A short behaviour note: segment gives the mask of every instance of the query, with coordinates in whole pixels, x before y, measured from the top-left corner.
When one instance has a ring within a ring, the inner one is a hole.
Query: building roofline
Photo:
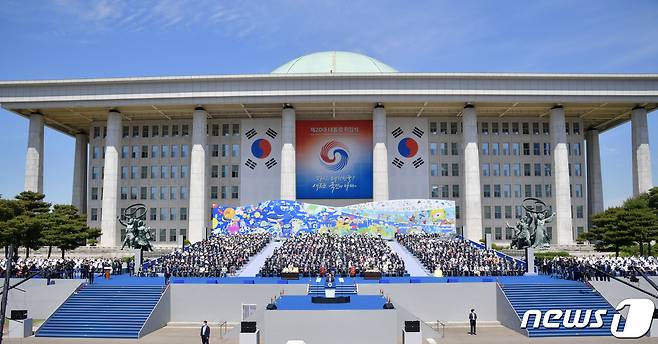
[[[30,86],[53,85],[82,84],[107,83],[113,84],[120,83],[134,83],[160,81],[164,82],[197,81],[229,81],[238,79],[243,80],[249,79],[253,80],[266,79],[298,79],[351,78],[388,79],[475,79],[479,78],[506,79],[578,79],[589,80],[594,79],[598,80],[605,79],[645,79],[658,80],[658,73],[546,73],[402,73],[328,73],[306,74],[243,74],[209,75],[169,76],[125,77],[95,78],[61,79],[26,80],[6,80],[0,81],[0,87],[13,86]]]

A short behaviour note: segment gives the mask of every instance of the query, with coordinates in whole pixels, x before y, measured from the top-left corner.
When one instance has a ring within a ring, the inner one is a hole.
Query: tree
[[[86,223],[86,217],[79,215],[77,207],[70,205],[55,205],[52,212],[44,215],[44,220],[48,227],[44,231],[41,240],[42,245],[49,246],[48,257],[50,257],[53,245],[61,250],[62,258],[67,250],[72,250],[86,244],[86,240],[92,239],[98,237],[101,233],[99,229],[95,228],[89,228]]]
[[[655,188],[650,189],[647,194],[647,203],[648,207],[652,209],[657,215],[658,213],[658,187],[653,187]]]
[[[44,201],[45,195],[41,193],[37,193],[29,191],[24,191],[14,197],[23,207],[26,213],[32,215],[47,213],[50,211],[51,204]]]
[[[41,233],[45,226],[44,220],[42,215],[47,214],[50,210],[51,204],[44,201],[45,195],[41,193],[37,193],[29,191],[25,191],[14,197],[24,210],[24,213],[11,220],[18,231],[15,244],[15,248],[21,246],[26,248],[26,257],[29,257],[30,249],[35,250],[40,248]]]
[[[639,246],[640,255],[644,255],[644,244],[647,244],[649,255],[652,241],[658,239],[658,216],[650,206],[650,201],[651,197],[650,193],[645,193],[624,202],[623,207],[625,211],[619,219],[628,229],[634,237],[634,240]]]
[[[618,255],[621,247],[630,246],[636,243],[639,247],[639,254],[644,256],[646,244],[648,254],[651,254],[651,243],[658,239],[658,194],[658,188],[653,188],[647,193],[642,194],[634,198],[627,199],[621,207],[610,208],[602,213],[598,214],[593,217],[593,226],[590,231],[583,236],[595,243],[595,248],[600,251],[613,251]]]
[[[627,209],[619,216],[619,221],[625,225],[626,229],[632,236],[634,241],[639,245],[640,255],[644,255],[644,249],[646,243],[648,253],[649,255],[651,252],[651,242],[656,239],[658,232],[658,216],[648,208]]]
[[[9,223],[12,219],[24,213],[24,209],[22,205],[16,200],[0,199],[0,242],[3,246],[7,247],[10,242],[12,242],[16,235],[16,230],[13,224]]]
[[[634,241],[634,237],[627,227],[620,219],[626,210],[621,207],[607,208],[604,212],[595,215],[592,220],[594,226],[583,235],[586,239],[594,243],[597,251],[614,252],[618,257],[621,247],[631,245]]]

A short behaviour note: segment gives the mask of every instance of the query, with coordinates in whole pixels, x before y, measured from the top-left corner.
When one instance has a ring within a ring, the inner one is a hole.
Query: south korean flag
[[[242,204],[252,204],[248,201],[258,201],[270,199],[278,199],[280,195],[280,164],[281,142],[281,121],[277,119],[244,119],[241,124],[242,128],[241,147],[241,174],[240,179]]]
[[[389,180],[404,180],[413,181],[413,183],[389,183],[389,194],[391,198],[427,198],[429,194],[428,139],[428,120],[425,118],[398,118],[392,117],[387,119],[387,146],[389,165]],[[394,184],[404,184],[404,187],[399,188]]]

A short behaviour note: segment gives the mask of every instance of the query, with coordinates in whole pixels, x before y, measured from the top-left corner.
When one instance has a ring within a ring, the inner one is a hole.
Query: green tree
[[[596,251],[615,252],[617,257],[622,246],[630,245],[634,242],[634,238],[628,227],[623,223],[620,220],[626,210],[621,207],[613,207],[605,210],[605,211],[594,216],[592,220],[593,224],[589,231],[583,234],[586,239],[594,243]]]
[[[26,213],[32,215],[47,213],[50,211],[51,204],[44,201],[45,195],[40,193],[37,193],[29,191],[25,191],[18,194],[15,198],[23,207]]]
[[[653,187],[655,188],[650,189],[647,194],[647,203],[648,207],[652,209],[654,212],[658,214],[658,187]]]
[[[7,247],[10,242],[12,242],[16,235],[16,229],[13,223],[9,222],[14,219],[14,218],[24,213],[24,209],[22,205],[16,200],[0,199],[0,242],[3,246]]]
[[[44,201],[45,195],[29,191],[25,191],[14,197],[24,209],[24,213],[13,219],[15,227],[18,231],[17,242],[14,243],[16,247],[23,246],[26,250],[26,257],[29,257],[30,250],[40,249],[41,233],[45,226],[43,215],[50,211],[51,204]]]
[[[639,246],[639,252],[641,256],[645,254],[644,248],[646,243],[648,254],[651,254],[651,242],[656,239],[658,232],[658,216],[648,208],[637,208],[635,209],[629,209],[625,210],[620,214],[619,219],[620,224],[624,226],[633,239]]]
[[[78,209],[74,206],[70,205],[55,205],[52,212],[43,215],[44,221],[48,227],[43,231],[43,235],[41,239],[42,244],[49,247],[48,254],[49,258],[52,252],[52,247],[58,247],[61,251],[62,259],[67,251],[85,245],[87,240],[98,237],[101,233],[99,229],[88,227],[86,223],[86,217],[79,215]]]
[[[658,213],[650,207],[652,195],[651,192],[656,191],[655,188],[646,193],[642,194],[634,198],[629,199],[623,203],[623,207],[625,211],[619,219],[622,224],[628,227],[629,232],[633,235],[635,241],[639,246],[640,255],[644,255],[644,248],[646,243],[648,254],[651,254],[651,242],[658,239]]]

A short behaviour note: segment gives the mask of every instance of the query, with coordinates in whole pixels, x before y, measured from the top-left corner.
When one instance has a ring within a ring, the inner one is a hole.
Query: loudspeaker
[[[420,321],[406,321],[405,320],[404,325],[405,332],[420,332]]]
[[[242,322],[241,323],[241,333],[255,333],[256,331],[256,322],[254,321],[244,321]]]
[[[27,310],[11,310],[11,314],[10,318],[13,320],[22,320],[27,319]]]

